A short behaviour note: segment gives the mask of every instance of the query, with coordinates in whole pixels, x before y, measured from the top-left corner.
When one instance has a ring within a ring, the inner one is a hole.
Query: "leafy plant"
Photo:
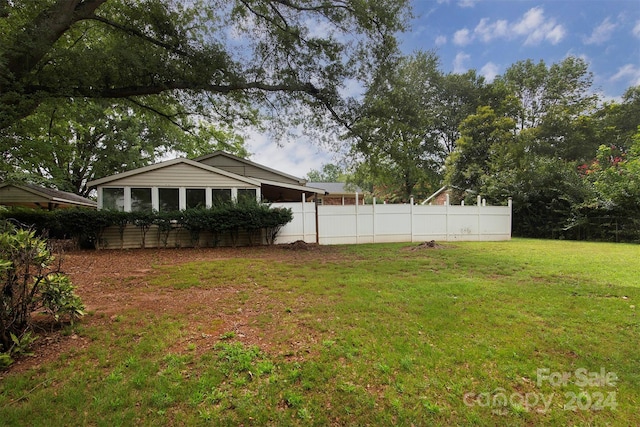
[[[17,228],[6,222],[0,228],[4,230],[0,235],[0,349],[10,356],[3,356],[2,364],[9,363],[11,354],[25,354],[30,344],[35,340],[30,331],[30,317],[32,312],[41,307],[59,321],[61,315],[68,315],[73,321],[82,315],[83,306],[80,300],[73,292],[73,286],[67,277],[54,270],[52,266],[54,258],[48,249],[46,240],[35,236],[34,230]]]
[[[59,322],[62,316],[68,316],[71,323],[84,315],[84,305],[79,297],[74,293],[74,287],[68,277],[59,273],[54,273],[47,276],[43,282],[41,294],[41,304],[45,311],[53,316]]]

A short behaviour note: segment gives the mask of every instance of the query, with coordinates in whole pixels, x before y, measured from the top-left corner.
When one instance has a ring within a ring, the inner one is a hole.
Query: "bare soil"
[[[184,340],[175,346],[182,350],[192,342],[200,349],[206,349],[219,342],[221,334],[233,331],[236,338],[275,353],[297,354],[296,347],[305,347],[305,342],[289,342],[290,349],[285,349],[273,339],[278,332],[275,327],[272,331],[263,327],[257,332],[253,321],[269,303],[259,292],[252,294],[250,307],[238,308],[238,289],[230,287],[176,289],[169,287],[149,286],[148,278],[157,271],[154,267],[166,265],[177,265],[189,262],[228,259],[241,257],[290,261],[295,262],[317,256],[327,260],[340,257],[334,248],[301,242],[286,245],[236,248],[200,248],[70,251],[62,256],[61,270],[70,277],[86,308],[87,315],[81,319],[82,324],[89,327],[118,321],[121,315],[132,310],[152,315],[165,314],[188,320],[188,330],[183,332]],[[60,327],[51,323],[50,319],[36,316],[34,326],[39,337],[32,347],[33,356],[19,358],[5,373],[22,371],[53,360],[60,354],[74,348],[83,348],[90,344],[89,338],[77,335],[61,333]],[[283,307],[272,312],[271,316],[283,316],[287,311]]]

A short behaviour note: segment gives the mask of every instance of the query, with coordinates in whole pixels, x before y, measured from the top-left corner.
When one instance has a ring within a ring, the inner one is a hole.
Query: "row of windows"
[[[176,211],[182,209],[205,207],[207,206],[207,191],[210,191],[212,205],[221,202],[231,201],[233,192],[232,189],[219,189],[185,188],[185,207],[181,206],[180,199],[180,188],[158,188],[158,197],[157,210],[161,212],[168,211]],[[153,193],[152,188],[130,188],[130,211],[150,211],[154,209]],[[121,187],[115,188],[102,188],[102,209],[113,210],[126,210],[125,188]],[[256,189],[237,189],[235,192],[238,201],[249,200],[256,200],[257,194]]]

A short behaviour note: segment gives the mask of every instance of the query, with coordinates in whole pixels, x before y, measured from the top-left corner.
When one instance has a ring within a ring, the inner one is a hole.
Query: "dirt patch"
[[[437,244],[435,240],[431,240],[431,241],[422,242],[416,246],[410,246],[403,249],[407,250],[414,251],[420,250],[431,249],[440,249],[444,248],[444,246]]]
[[[297,240],[297,241],[284,245],[280,245],[281,248],[291,250],[306,250],[315,249],[319,246],[315,244],[310,244],[302,240]]]
[[[208,261],[238,258],[269,259],[287,262],[303,262],[311,259],[327,261],[343,259],[339,252],[333,247],[295,242],[287,245],[234,248],[204,248],[71,251],[64,254],[61,265],[62,272],[69,276],[77,288],[77,293],[82,299],[89,314],[80,321],[87,326],[98,326],[119,321],[120,316],[132,310],[150,315],[167,314],[186,319],[188,326],[183,332],[181,341],[176,344],[176,351],[184,350],[189,344],[194,344],[203,351],[219,342],[221,334],[233,332],[237,339],[276,354],[286,353],[294,356],[309,347],[308,343],[298,341],[284,342],[278,336],[277,322],[287,315],[286,307],[273,307],[273,302],[254,285],[228,286],[221,283],[219,287],[178,289],[148,285],[148,279],[158,271],[155,267],[169,265],[173,266],[196,261]],[[34,325],[39,337],[32,349],[34,356],[20,358],[4,373],[22,371],[53,360],[60,354],[73,348],[80,349],[90,345],[89,338],[65,333],[56,325],[40,317]],[[256,319],[267,311],[266,307],[271,307],[268,315],[272,316],[273,328],[258,324]],[[238,296],[242,293],[251,294],[251,304],[240,306]],[[315,337],[309,336],[307,340],[314,341]]]

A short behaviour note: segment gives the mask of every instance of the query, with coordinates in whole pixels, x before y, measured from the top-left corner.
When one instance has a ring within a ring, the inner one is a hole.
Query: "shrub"
[[[128,212],[104,210],[100,211],[88,209],[68,209],[53,211],[41,211],[29,209],[12,209],[0,212],[0,219],[12,219],[25,226],[37,231],[37,235],[61,238],[73,238],[79,247],[99,248],[107,244],[103,236],[107,227],[117,227],[120,238],[120,248],[124,246],[124,232],[127,225],[132,224],[139,228],[141,235],[141,247],[146,247],[147,234],[152,225],[158,226],[158,246],[167,246],[169,235],[178,225],[189,232],[192,244],[197,247],[200,243],[200,236],[203,231],[210,231],[213,236],[213,246],[217,245],[222,235],[227,233],[234,247],[238,244],[240,232],[247,231],[251,244],[260,244],[264,234],[267,244],[273,244],[278,233],[283,226],[293,219],[291,209],[275,208],[252,201],[244,201],[240,203],[227,202],[215,205],[208,209],[198,208],[172,212]]]
[[[5,221],[0,227],[0,307],[0,352],[4,353],[1,364],[10,363],[12,354],[24,353],[25,349],[33,340],[30,333],[30,316],[33,311],[43,309],[59,322],[64,315],[73,320],[83,315],[83,306],[80,300],[74,293],[74,289],[69,279],[51,268],[54,258],[48,249],[46,240],[36,236],[35,231],[28,229],[20,229]]]

